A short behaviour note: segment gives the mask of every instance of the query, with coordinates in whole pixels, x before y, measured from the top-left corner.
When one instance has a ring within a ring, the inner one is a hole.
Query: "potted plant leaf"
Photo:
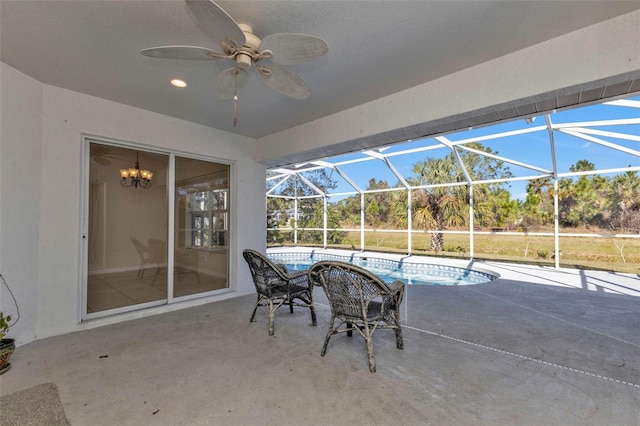
[[[9,370],[11,366],[9,360],[15,349],[15,339],[5,337],[11,327],[16,324],[20,317],[17,301],[10,288],[1,274],[0,273],[0,278],[7,289],[13,300],[16,307],[16,311],[17,317],[13,323],[11,323],[12,319],[11,315],[5,315],[4,312],[0,311],[0,375]]]

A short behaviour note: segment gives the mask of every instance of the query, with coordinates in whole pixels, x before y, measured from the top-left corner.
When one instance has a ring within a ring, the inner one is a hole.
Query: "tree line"
[[[412,218],[413,228],[437,231],[452,229],[468,229],[470,222],[469,211],[470,195],[467,177],[477,182],[513,177],[507,165],[493,156],[486,156],[476,153],[498,154],[479,142],[465,146],[472,149],[450,154],[441,158],[428,157],[413,164],[413,175],[405,178],[411,187],[434,185],[411,190]],[[612,177],[586,173],[574,178],[562,178],[558,180],[558,204],[559,222],[562,227],[583,229],[595,228],[609,232],[640,233],[640,177],[636,171],[628,171]],[[506,182],[473,184],[473,215],[474,228],[513,231],[530,231],[554,225],[554,187],[552,178],[545,177],[528,181],[526,200],[513,199]],[[406,229],[408,222],[408,200],[406,188],[391,191],[366,193],[364,197],[364,219],[366,228]],[[355,228],[361,225],[361,195],[353,195],[328,204],[327,228]],[[298,203],[298,228],[323,228],[323,199],[300,199]],[[267,228],[285,228],[292,225],[292,202],[279,198],[267,198]],[[324,168],[304,174],[306,178],[322,191],[330,193],[338,184]],[[290,179],[278,189],[281,195],[302,197],[316,194],[313,189],[295,179]],[[397,181],[392,187],[387,181],[370,178],[366,190],[377,190],[404,187]],[[301,242],[322,244],[322,232],[299,231],[298,238]],[[594,164],[587,160],[580,160],[569,168],[573,172],[587,172],[596,170]],[[431,233],[431,249],[437,251],[443,250],[443,233]],[[328,233],[328,244],[339,244],[347,233],[333,230]],[[269,231],[269,241],[286,238],[278,231]]]

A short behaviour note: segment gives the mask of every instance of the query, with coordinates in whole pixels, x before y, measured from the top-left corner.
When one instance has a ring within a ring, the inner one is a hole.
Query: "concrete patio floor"
[[[251,295],[36,341],[17,348],[11,360],[13,369],[0,377],[0,396],[43,383],[55,382],[71,425],[389,425],[433,424],[438,425],[640,425],[640,296],[639,278],[631,276],[570,273],[487,263],[484,268],[500,269],[501,278],[490,283],[455,287],[409,285],[403,307],[405,350],[396,350],[394,334],[384,329],[374,334],[377,373],[369,373],[364,342],[359,336],[333,336],[325,357],[319,356],[330,314],[322,289],[315,289],[319,326],[311,327],[309,311],[298,307],[292,316],[285,307],[276,314],[275,336],[268,336],[266,310],[258,310],[256,323],[248,322],[256,296]],[[627,293],[607,293],[597,286],[602,283],[626,289]],[[575,274],[583,285],[565,285]]]

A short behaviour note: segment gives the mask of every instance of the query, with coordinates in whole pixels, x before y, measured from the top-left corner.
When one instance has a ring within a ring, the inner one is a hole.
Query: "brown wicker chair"
[[[275,264],[259,252],[249,249],[243,250],[243,255],[249,266],[257,292],[257,298],[250,321],[254,321],[258,306],[267,306],[269,311],[269,335],[274,335],[274,324],[275,312],[283,305],[289,305],[291,314],[293,312],[293,306],[299,306],[308,307],[311,312],[312,325],[317,326],[316,316],[312,294],[313,287],[309,284],[307,271],[288,273],[285,265]],[[297,298],[300,302],[295,302]]]
[[[334,334],[346,332],[349,337],[355,329],[365,340],[369,363],[369,368],[372,373],[376,371],[372,340],[373,333],[380,328],[394,329],[397,349],[403,349],[403,341],[399,309],[404,293],[404,286],[402,282],[396,281],[389,285],[372,273],[362,268],[347,263],[336,261],[322,261],[313,265],[309,271],[310,282],[315,285],[321,285],[326,293],[331,309],[331,320],[321,353],[324,357],[330,337]],[[346,328],[340,329],[342,324],[346,324]],[[335,326],[336,319],[341,321]]]

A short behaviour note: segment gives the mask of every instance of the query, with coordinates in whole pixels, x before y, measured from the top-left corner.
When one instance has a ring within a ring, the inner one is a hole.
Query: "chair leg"
[[[402,331],[400,327],[399,327],[395,329],[394,330],[396,337],[396,343],[397,349],[401,349],[402,350],[404,348],[403,343]]]
[[[394,328],[395,335],[396,339],[396,345],[397,349],[404,349],[402,331],[400,324],[398,323],[396,328]]]
[[[376,371],[375,361],[372,341],[372,334],[368,326],[369,325],[365,325],[364,330],[364,336],[368,357],[369,365],[369,369],[371,373],[377,372]]]
[[[315,307],[313,301],[312,295],[310,293],[309,297],[303,296],[298,297],[308,306],[311,312],[312,325],[317,327],[317,320],[316,316]]]
[[[311,313],[312,324],[313,326],[317,326],[317,322],[315,308],[312,301],[311,302],[309,305],[309,306]]]
[[[328,344],[330,338],[334,332],[334,324],[336,317],[332,313],[331,319],[329,323],[329,327],[321,352],[321,356],[325,356]]]
[[[261,299],[260,295],[258,295],[257,300],[254,306],[253,312],[250,319],[250,322],[254,322],[255,321],[255,317],[257,309],[259,305],[260,299]]]
[[[270,336],[274,335],[274,327],[275,315],[275,311],[272,300],[268,298],[269,320],[269,334]]]
[[[163,272],[164,271],[168,271],[166,267],[160,267],[156,268],[156,273],[155,271],[154,277],[152,281],[152,285],[154,285],[157,278],[159,274]]]
[[[402,330],[401,328],[400,315],[399,310],[396,310],[394,320],[395,318],[395,324],[397,328],[394,329],[395,334],[396,338],[396,343],[397,349],[404,349],[403,342]]]

